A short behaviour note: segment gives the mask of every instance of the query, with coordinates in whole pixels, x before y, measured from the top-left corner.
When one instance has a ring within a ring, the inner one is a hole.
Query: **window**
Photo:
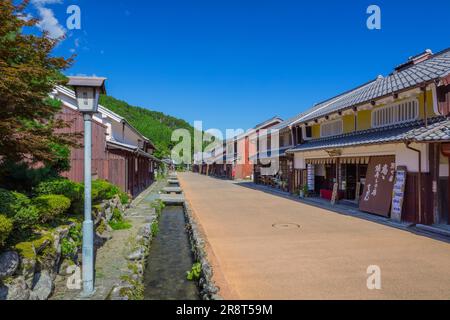
[[[343,132],[343,124],[342,120],[334,120],[336,121],[332,121],[322,124],[321,127],[321,137],[328,137],[342,134]]]
[[[307,126],[305,129],[305,139],[311,139],[312,137],[312,128],[311,126]]]
[[[417,99],[416,99],[390,105],[377,109],[372,112],[372,127],[375,128],[417,120],[419,116],[419,107]]]

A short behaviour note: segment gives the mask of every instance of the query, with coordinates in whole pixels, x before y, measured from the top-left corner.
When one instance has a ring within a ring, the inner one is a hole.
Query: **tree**
[[[76,137],[70,134],[58,133],[58,129],[65,127],[66,123],[56,117],[61,103],[48,97],[55,85],[65,84],[66,80],[61,71],[68,67],[72,61],[72,58],[54,57],[50,54],[61,39],[51,39],[45,32],[41,34],[25,33],[23,28],[36,27],[38,21],[34,19],[27,19],[24,11],[30,0],[23,1],[20,5],[14,5],[12,0],[1,0],[0,5],[0,162],[42,162],[46,164],[57,163],[61,161],[61,151],[71,146],[76,146]]]

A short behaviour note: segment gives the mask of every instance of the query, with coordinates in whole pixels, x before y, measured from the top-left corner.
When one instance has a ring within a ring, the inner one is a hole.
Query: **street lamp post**
[[[92,220],[92,201],[91,197],[92,183],[92,170],[91,166],[92,152],[92,120],[93,114],[97,113],[99,96],[102,93],[106,93],[105,86],[106,78],[88,77],[69,77],[68,85],[75,89],[78,109],[83,115],[84,119],[84,183],[85,192],[84,209],[83,236],[82,261],[83,295],[88,296],[94,294],[94,224]]]

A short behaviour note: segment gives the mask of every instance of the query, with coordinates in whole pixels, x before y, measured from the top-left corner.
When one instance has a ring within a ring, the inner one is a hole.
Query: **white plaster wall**
[[[440,176],[441,177],[448,177],[449,175],[449,166],[447,165],[442,165],[441,163],[440,168],[440,172],[439,170]]]
[[[306,169],[305,161],[303,156],[304,155],[300,153],[296,153],[294,156],[294,168],[297,169]]]

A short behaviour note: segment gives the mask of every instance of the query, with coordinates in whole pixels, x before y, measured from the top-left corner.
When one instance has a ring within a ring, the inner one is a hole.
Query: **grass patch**
[[[151,227],[152,236],[155,237],[159,234],[160,228],[159,230],[159,225],[158,221],[155,220],[152,224]]]
[[[110,227],[115,231],[123,230],[127,230],[132,228],[132,224],[129,222],[125,220],[118,221],[114,220],[113,220],[109,222]]]
[[[202,270],[202,268],[201,264],[197,262],[192,267],[191,271],[187,271],[187,277],[186,275],[187,280],[192,281],[198,281],[200,278]]]

